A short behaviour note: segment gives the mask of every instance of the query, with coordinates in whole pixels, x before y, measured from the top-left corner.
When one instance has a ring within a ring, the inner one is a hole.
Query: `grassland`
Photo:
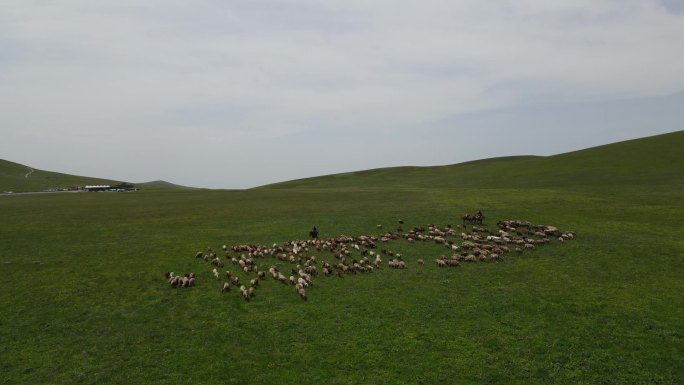
[[[113,383],[224,384],[236,383],[419,384],[499,383],[504,384],[671,384],[682,383],[684,347],[684,223],[682,149],[684,136],[682,132],[547,158],[500,159],[439,168],[381,170],[320,178],[243,191],[180,190],[0,197],[1,226],[0,255],[4,289],[0,290],[0,384],[98,384]],[[233,293],[222,295],[207,266],[192,256],[207,245],[249,243],[266,244],[304,237],[314,223],[324,236],[378,233],[377,222],[392,228],[401,217],[407,226],[456,223],[461,213],[483,209],[491,226],[496,219],[519,218],[578,232],[576,241],[556,243],[519,256],[511,254],[501,263],[485,262],[444,270],[429,264],[420,268],[413,262],[418,258],[433,259],[444,251],[431,244],[392,243],[389,247],[403,253],[410,266],[405,272],[386,269],[365,275],[317,279],[305,303],[291,289],[268,279],[249,304]],[[168,270],[198,272],[197,285],[190,289],[170,289],[161,276]]]

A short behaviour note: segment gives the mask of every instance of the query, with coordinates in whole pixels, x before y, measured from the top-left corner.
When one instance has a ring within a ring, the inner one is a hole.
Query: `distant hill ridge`
[[[29,192],[44,191],[50,189],[65,189],[88,185],[111,185],[120,184],[121,182],[108,179],[86,177],[34,169],[28,166],[5,160],[0,160],[0,192]]]
[[[392,167],[322,176],[295,180],[258,187],[272,189],[301,188],[323,189],[368,188],[425,188],[434,187],[515,188],[643,184],[648,183],[655,185],[666,184],[684,185],[684,130],[665,134],[609,144],[551,156],[514,156],[485,159],[444,166],[418,167]]]
[[[117,185],[124,182],[108,179],[80,176],[34,169],[28,166],[6,160],[0,159],[0,193],[7,192],[36,192],[57,189],[65,189],[81,187],[88,185]],[[138,188],[151,189],[189,189],[186,187],[177,185],[163,181],[153,181],[155,182],[139,183],[134,185]]]
[[[147,189],[198,189],[194,187],[190,187],[174,184],[166,181],[160,180],[156,180],[158,181],[154,181],[139,183],[135,183],[136,187]]]
[[[294,180],[261,186],[255,189],[330,189],[464,187],[481,188],[500,188],[622,186],[643,184],[684,186],[684,130],[665,134],[604,145],[551,156],[508,156],[470,161],[452,165],[420,167],[408,166],[373,169]],[[7,191],[21,192],[101,184],[118,185],[120,181],[71,175],[40,170],[6,160],[0,160],[0,193]],[[152,190],[191,189],[164,181],[134,183],[139,188]]]

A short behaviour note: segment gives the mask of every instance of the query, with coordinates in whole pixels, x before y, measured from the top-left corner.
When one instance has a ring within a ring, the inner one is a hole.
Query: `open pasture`
[[[513,384],[673,384],[682,383],[684,347],[684,204],[680,133],[620,145],[624,152],[608,148],[542,159],[481,162],[450,169],[382,170],[357,176],[343,175],[243,191],[163,190],[116,194],[100,193],[0,196],[0,267],[3,283],[0,295],[0,384],[103,384],[110,383],[227,384],[234,383],[421,384],[486,383]],[[318,277],[303,302],[291,288],[267,278],[248,303],[233,292],[226,296],[207,263],[194,254],[210,246],[249,244],[265,245],[306,238],[312,226],[318,226],[320,238],[374,234],[393,230],[401,217],[404,230],[432,223],[441,226],[461,224],[461,215],[481,209],[486,216],[485,225],[492,229],[498,219],[521,219],[577,232],[575,241],[554,242],[522,254],[508,253],[502,261],[470,262],[454,268],[438,268],[433,261],[447,250],[433,242],[392,241],[387,248],[401,255],[409,267],[339,277]],[[162,276],[168,271],[197,273],[194,287],[173,290]],[[462,171],[473,174],[474,184],[457,185]],[[557,184],[560,165],[567,178]],[[520,170],[509,179],[505,169]],[[585,164],[593,164],[591,172],[581,172]],[[609,183],[601,180],[601,166]]]
[[[131,194],[92,194],[2,197],[3,223],[1,246],[4,286],[0,294],[1,364],[5,383],[280,383],[285,382],[360,383],[678,383],[682,373],[682,235],[680,194],[645,189],[610,195],[548,190],[405,189],[389,192],[363,190],[342,192],[285,190],[146,192]],[[578,231],[576,240],[505,258],[503,262],[480,262],[441,270],[432,263],[419,267],[413,262],[420,257],[430,262],[443,252],[433,244],[392,243],[392,251],[402,253],[410,268],[318,280],[305,302],[273,280],[267,280],[250,303],[234,295],[224,295],[204,262],[193,258],[196,251],[210,245],[253,243],[264,244],[304,238],[315,223],[323,237],[377,232],[376,223],[393,226],[399,217],[411,225],[456,223],[471,208],[482,208],[489,218],[518,218]],[[164,271],[197,271],[197,284],[190,289],[174,290],[163,279]]]

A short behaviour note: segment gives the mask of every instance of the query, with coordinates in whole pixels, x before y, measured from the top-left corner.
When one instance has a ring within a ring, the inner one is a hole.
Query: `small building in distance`
[[[110,189],[110,185],[88,185],[84,187],[85,190],[91,192],[107,191]]]
[[[135,190],[134,185],[129,183],[124,182],[117,185],[88,185],[84,187],[84,191],[95,192],[107,191],[114,192],[118,192],[133,191]]]

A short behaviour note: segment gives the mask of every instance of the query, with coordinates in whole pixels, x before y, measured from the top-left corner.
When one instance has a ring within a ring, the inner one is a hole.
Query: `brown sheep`
[[[299,296],[305,301],[309,300],[308,299],[306,295],[305,289],[302,287],[297,290]]]

